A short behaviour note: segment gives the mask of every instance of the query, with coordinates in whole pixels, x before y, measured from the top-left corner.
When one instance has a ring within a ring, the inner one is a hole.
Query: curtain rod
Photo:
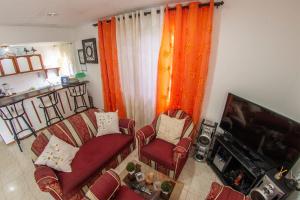
[[[215,2],[214,5],[217,9],[219,7],[223,5],[224,5],[224,1],[219,1],[221,2]],[[210,5],[210,3],[205,3],[203,4],[199,4],[199,7],[205,7]],[[149,11],[144,13],[145,16],[149,14],[151,14],[151,12]],[[94,23],[93,26],[96,27],[98,26],[98,23]],[[177,8],[175,7],[173,8],[169,8],[169,10],[174,10]],[[157,14],[161,13],[160,12],[160,10],[157,10]],[[183,6],[183,8],[188,8],[188,4],[187,6]],[[129,19],[130,18],[133,16],[129,15]],[[107,20],[107,22],[111,21],[109,20],[111,19]]]

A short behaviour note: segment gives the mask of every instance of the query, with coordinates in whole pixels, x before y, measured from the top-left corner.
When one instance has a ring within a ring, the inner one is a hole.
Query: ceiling
[[[7,0],[5,1],[1,1],[0,25],[20,25],[27,26],[31,25],[36,26],[70,26],[68,27],[77,26],[86,23],[95,21],[99,18],[118,14],[133,10],[165,4],[167,2],[177,2],[181,0]],[[54,17],[46,16],[50,12],[56,12],[58,15]]]

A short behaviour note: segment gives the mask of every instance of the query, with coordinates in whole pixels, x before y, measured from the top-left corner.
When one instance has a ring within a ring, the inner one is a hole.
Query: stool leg
[[[50,126],[51,125],[50,118],[47,111],[47,108],[43,108],[46,122],[46,126]]]
[[[13,123],[12,120],[9,120],[11,126],[15,141],[16,141],[19,148],[22,153],[23,151],[21,147],[20,142],[20,141],[16,133],[18,133],[16,131]]]
[[[78,111],[78,107],[77,98],[78,97],[74,96],[74,100],[75,110],[74,110],[76,114]]]
[[[60,112],[58,107],[56,106],[58,105],[53,105],[54,109],[55,112],[58,117],[61,121],[64,119],[61,113]]]
[[[87,105],[84,97],[82,94],[81,98],[82,98],[83,107],[85,107],[85,111],[87,109]]]
[[[26,125],[30,130],[32,134],[36,137],[37,137],[37,136],[34,130],[31,126],[27,121],[24,116],[21,116],[21,117]]]

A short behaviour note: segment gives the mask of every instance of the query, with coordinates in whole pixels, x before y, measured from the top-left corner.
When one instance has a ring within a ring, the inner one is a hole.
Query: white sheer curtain
[[[116,25],[118,57],[121,85],[125,100],[126,108],[128,117],[135,119],[138,128],[149,123],[153,120],[155,114],[156,92],[156,88],[157,68],[159,51],[161,39],[164,11],[163,7],[155,8],[135,12],[117,16]],[[160,13],[156,12],[160,9]],[[145,12],[150,13],[145,15]]]
[[[72,75],[74,75],[74,67],[75,59],[73,49],[74,48],[72,44],[70,43],[64,43],[58,45],[59,52],[60,54],[59,59],[58,61],[60,66],[62,66],[61,70],[61,74],[69,76]]]

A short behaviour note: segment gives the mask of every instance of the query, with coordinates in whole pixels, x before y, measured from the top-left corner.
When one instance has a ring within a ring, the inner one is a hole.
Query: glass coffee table
[[[178,200],[181,194],[184,185],[183,183],[179,181],[175,181],[166,175],[152,168],[144,163],[134,160],[130,162],[132,162],[137,165],[140,166],[141,177],[139,177],[143,180],[137,181],[136,175],[130,175],[126,169],[126,167],[121,171],[120,177],[122,181],[122,183],[126,185],[142,196],[147,200]],[[172,191],[167,195],[162,193],[160,188],[160,184],[165,181],[169,181],[169,182],[172,186]],[[152,177],[149,182],[149,179],[146,179],[150,176]],[[148,180],[148,184],[147,182],[146,180]]]

